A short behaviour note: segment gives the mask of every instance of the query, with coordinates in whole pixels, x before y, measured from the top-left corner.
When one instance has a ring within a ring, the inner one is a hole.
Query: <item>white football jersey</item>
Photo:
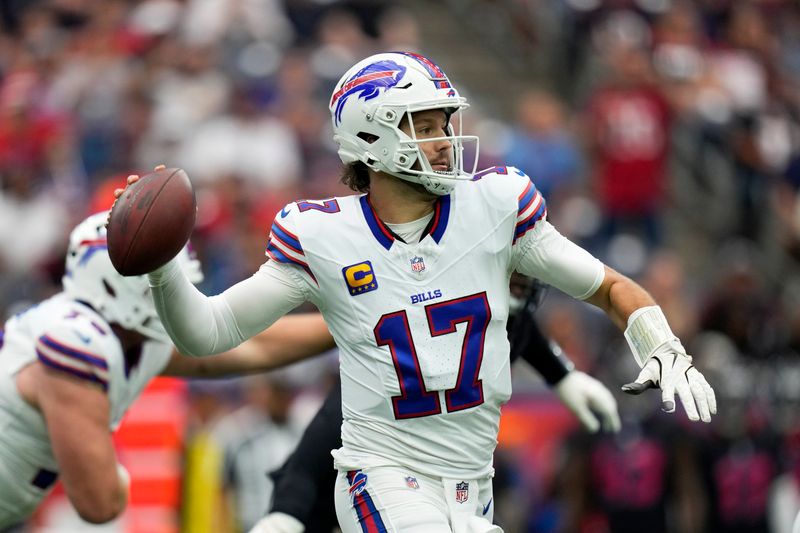
[[[288,269],[323,314],[339,348],[343,401],[343,448],[334,454],[339,469],[398,464],[432,475],[447,477],[481,477],[491,475],[501,408],[512,393],[506,327],[509,299],[509,278],[519,259],[521,241],[546,215],[545,202],[525,173],[511,167],[496,167],[458,185],[452,194],[437,199],[434,215],[419,242],[404,243],[377,218],[366,194],[289,204],[275,217],[266,254],[273,260],[296,268]]]
[[[58,466],[53,455],[46,426],[42,414],[22,399],[16,386],[16,375],[23,367],[36,361],[52,369],[92,383],[107,392],[110,403],[110,431],[116,429],[126,411],[153,377],[160,373],[169,360],[172,348],[170,344],[158,342],[146,342],[139,354],[132,354],[126,362],[120,342],[107,322],[88,306],[59,294],[6,321],[0,348],[0,528],[27,518],[49,491],[58,473]]]

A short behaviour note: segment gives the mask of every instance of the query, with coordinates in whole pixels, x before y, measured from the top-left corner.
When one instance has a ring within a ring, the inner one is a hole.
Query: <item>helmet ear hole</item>
[[[357,137],[363,140],[369,144],[372,144],[377,141],[380,137],[376,135],[365,132],[358,132]]]

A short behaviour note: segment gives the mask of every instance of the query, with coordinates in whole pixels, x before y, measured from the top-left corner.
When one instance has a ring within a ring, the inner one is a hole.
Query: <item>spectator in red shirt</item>
[[[648,54],[640,48],[614,44],[609,50],[608,57],[609,79],[590,96],[587,112],[588,135],[593,161],[595,192],[606,223],[601,235],[605,239],[625,229],[639,233],[652,248],[661,242],[660,219],[666,201],[667,161],[670,128],[670,114],[667,102],[654,83]]]

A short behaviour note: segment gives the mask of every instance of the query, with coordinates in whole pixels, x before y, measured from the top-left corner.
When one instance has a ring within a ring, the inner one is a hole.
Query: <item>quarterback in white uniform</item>
[[[300,201],[288,205],[277,214],[267,244],[268,260],[256,274],[215,297],[206,298],[190,284],[173,261],[149,275],[156,307],[171,338],[183,353],[201,355],[224,351],[257,333],[304,300],[318,305],[339,347],[343,405],[342,448],[333,452],[339,475],[336,490],[337,514],[344,533],[392,531],[429,533],[493,531],[491,475],[501,407],[510,397],[509,347],[506,335],[510,274],[516,270],[602,308],[624,332],[642,369],[636,382],[625,387],[634,392],[660,386],[665,410],[674,410],[676,390],[690,419],[709,421],[716,408],[713,390],[694,367],[652,298],[634,282],[612,270],[561,235],[547,222],[545,202],[523,170],[500,166],[480,173],[464,168],[464,160],[477,161],[477,138],[461,135],[459,114],[467,105],[438,66],[419,54],[392,52],[369,57],[351,68],[337,84],[330,102],[334,131],[350,187],[364,194],[318,201]],[[470,159],[464,150],[473,142],[476,154]]]
[[[154,375],[213,376],[266,370],[320,352],[333,346],[323,322],[314,315],[297,315],[258,339],[258,343],[242,345],[242,349],[207,360],[212,364],[197,366],[201,361],[176,354],[157,317],[144,276],[124,278],[114,271],[107,253],[104,228],[108,213],[99,213],[82,222],[71,234],[62,292],[7,320],[0,336],[0,531],[29,517],[59,477],[72,504],[86,521],[102,523],[115,517],[126,506],[128,479],[125,469],[117,463],[110,435],[125,413]],[[178,260],[190,281],[201,281],[200,265],[183,250]]]

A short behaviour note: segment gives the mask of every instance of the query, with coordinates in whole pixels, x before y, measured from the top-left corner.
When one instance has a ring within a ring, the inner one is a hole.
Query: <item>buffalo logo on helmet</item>
[[[330,106],[336,105],[334,116],[337,124],[341,121],[341,114],[345,103],[354,94],[366,101],[377,97],[383,91],[396,86],[403,77],[407,68],[391,60],[382,60],[368,65],[359,71],[342,85],[332,96]]]

